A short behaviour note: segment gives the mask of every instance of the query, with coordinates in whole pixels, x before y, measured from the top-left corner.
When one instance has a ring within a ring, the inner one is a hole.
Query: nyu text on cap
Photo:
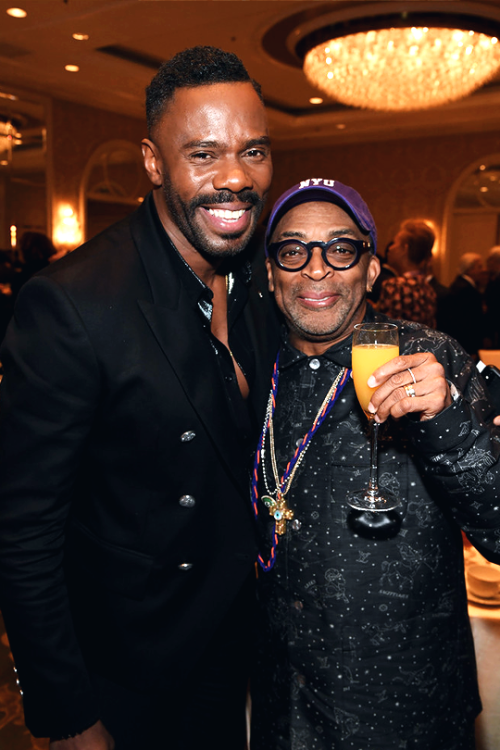
[[[265,247],[267,256],[271,237],[280,219],[292,208],[306,202],[322,201],[334,203],[346,211],[353,219],[361,231],[368,233],[374,255],[376,251],[377,234],[374,220],[366,204],[359,194],[354,189],[335,180],[312,178],[300,182],[281,195],[276,202],[271,212],[269,219],[265,237]]]

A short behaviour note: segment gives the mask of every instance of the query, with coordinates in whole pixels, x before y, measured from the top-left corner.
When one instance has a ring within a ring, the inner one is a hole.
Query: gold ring
[[[416,397],[416,393],[412,384],[408,384],[403,387],[408,397]]]
[[[413,384],[416,384],[416,379],[411,369],[412,368],[407,368],[407,369],[410,374],[412,378]]]

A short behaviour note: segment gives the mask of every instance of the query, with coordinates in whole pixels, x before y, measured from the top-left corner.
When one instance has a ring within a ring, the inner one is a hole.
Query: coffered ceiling
[[[380,139],[438,133],[500,129],[500,77],[461,102],[425,112],[387,114],[347,108],[329,100],[316,107],[308,100],[318,94],[306,81],[292,52],[280,56],[277,49],[291,50],[290,40],[311,17],[327,13],[339,20],[386,10],[409,10],[425,6],[434,10],[440,5],[451,12],[474,13],[500,22],[500,2],[496,0],[443,0],[364,2],[304,2],[290,0],[0,0],[0,114],[9,101],[4,96],[22,89],[107,109],[139,118],[143,117],[144,88],[154,74],[158,62],[187,47],[199,44],[211,44],[237,53],[243,60],[251,75],[261,83],[268,108],[275,147]],[[16,4],[27,11],[26,18],[11,18],[5,11]],[[66,72],[66,64],[78,65],[79,72]],[[74,33],[89,36],[84,42],[73,39]]]

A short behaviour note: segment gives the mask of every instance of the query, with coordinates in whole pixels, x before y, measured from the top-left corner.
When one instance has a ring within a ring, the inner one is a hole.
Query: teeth
[[[227,210],[215,209],[209,208],[208,211],[210,214],[218,218],[223,218],[221,219],[236,221],[244,215],[245,210]]]

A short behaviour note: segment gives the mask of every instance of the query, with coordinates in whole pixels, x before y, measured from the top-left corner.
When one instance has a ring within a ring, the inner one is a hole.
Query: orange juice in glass
[[[347,503],[356,510],[376,512],[393,510],[401,504],[400,499],[387,488],[380,489],[378,485],[378,446],[377,442],[379,425],[367,409],[373,393],[376,389],[368,387],[367,380],[377,368],[399,355],[398,325],[386,323],[366,323],[355,325],[353,334],[352,355],[352,375],[358,400],[369,421],[371,436],[371,449],[369,482],[367,487],[351,490],[347,496]]]
[[[352,373],[356,394],[359,402],[363,410],[368,417],[372,417],[367,410],[372,394],[377,389],[368,387],[367,381],[371,374],[382,365],[400,354],[398,344],[370,343],[360,343],[358,344],[353,344],[352,353]]]

